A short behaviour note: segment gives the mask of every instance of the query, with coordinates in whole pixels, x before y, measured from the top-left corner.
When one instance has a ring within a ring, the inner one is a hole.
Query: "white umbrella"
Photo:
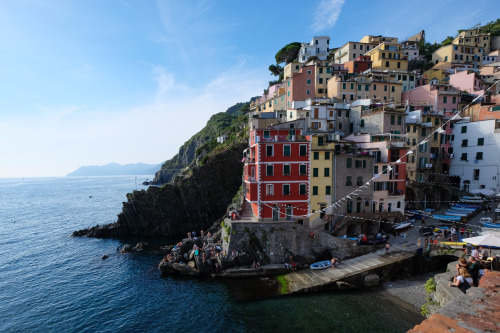
[[[490,247],[490,257],[491,255],[491,247],[500,247],[500,238],[499,238],[494,235],[490,233],[486,234],[474,237],[466,238],[462,239],[462,242],[469,243],[469,244],[486,246]]]

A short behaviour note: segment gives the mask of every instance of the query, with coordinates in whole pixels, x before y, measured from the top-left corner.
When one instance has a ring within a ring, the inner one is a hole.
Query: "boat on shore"
[[[471,213],[469,212],[462,212],[450,210],[447,210],[445,213],[445,215],[452,216],[466,217],[467,216]]]
[[[332,266],[331,261],[327,260],[326,261],[322,261],[314,263],[310,265],[310,269],[314,270],[318,270],[328,268]]]
[[[462,216],[458,216],[442,215],[432,215],[432,217],[438,220],[450,222],[456,222],[460,221]]]

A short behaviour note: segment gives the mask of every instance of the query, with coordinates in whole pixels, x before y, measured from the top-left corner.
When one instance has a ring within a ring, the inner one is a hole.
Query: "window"
[[[307,165],[303,164],[302,163],[299,167],[299,175],[307,175]]]
[[[467,147],[468,143],[468,141],[469,140],[465,139],[463,140],[462,141],[462,145],[460,146],[464,147]]]
[[[460,160],[467,161],[467,153],[462,153],[461,156]]]
[[[358,176],[357,179],[357,186],[362,186],[363,184],[363,178],[362,176]]]
[[[426,136],[426,128],[422,128],[422,134],[420,135],[425,136]]]
[[[387,91],[387,85],[384,85],[384,91]]]
[[[483,146],[484,144],[484,138],[478,138],[477,143],[478,146]]]
[[[266,156],[273,156],[273,146],[271,145],[267,145],[266,148]]]
[[[453,104],[456,104],[456,97],[454,97],[456,96],[452,97],[452,100]]]
[[[373,84],[373,89],[375,92],[377,85],[376,84]]]
[[[352,168],[352,158],[347,158],[347,168]]]
[[[476,152],[476,158],[474,159],[478,160],[482,160],[483,158],[483,152]]]
[[[325,152],[325,156],[324,154],[325,160],[329,160],[330,158],[330,152]]]
[[[342,85],[342,89],[344,89],[345,91],[346,87],[346,83],[343,83]]]
[[[439,118],[435,118],[435,125],[439,125],[440,121],[439,123]]]
[[[312,188],[313,192],[312,190],[312,195],[318,195],[318,186],[313,186]]]
[[[467,133],[467,126],[462,126],[461,129],[461,133]]]
[[[326,195],[330,195],[331,193],[331,186],[326,186],[325,189],[325,193]]]
[[[290,165],[283,165],[283,175],[285,176],[289,176],[291,173],[290,169],[291,171],[291,169]]]
[[[270,131],[266,130],[263,132],[263,137],[266,139],[270,138]]]
[[[391,86],[391,92],[395,92],[395,86]]]
[[[346,176],[346,186],[352,186],[352,176]]]
[[[318,168],[313,168],[313,177],[318,177]]]
[[[385,66],[385,67],[389,67],[389,61],[386,61]]]
[[[288,184],[284,184],[283,187],[283,195],[290,195],[290,185]]]
[[[312,74],[312,71],[311,70],[307,70],[307,74],[310,74],[308,75]]]
[[[391,125],[394,125],[395,123],[395,115],[391,115],[390,120]]]
[[[350,89],[353,90],[354,88],[354,83],[351,83],[350,85]]]
[[[322,137],[318,137],[318,146],[323,146],[324,144],[324,138]]]
[[[378,165],[375,165],[374,168],[374,172],[372,173],[377,174],[379,173],[379,169]]]
[[[402,116],[398,116],[397,120],[397,124],[400,125],[402,125]]]
[[[364,119],[361,119],[360,123],[360,127],[364,127]]]
[[[447,103],[447,96],[443,96],[443,103]]]
[[[306,184],[300,184],[299,187],[299,194],[301,195],[305,195],[307,191],[306,190]]]
[[[311,79],[307,79],[307,85],[310,85],[311,83]]]
[[[306,90],[306,95],[310,95],[310,90]]]
[[[300,145],[299,150],[299,156],[307,156],[307,145]]]
[[[283,148],[283,156],[291,156],[291,146],[289,145],[284,145]]]
[[[479,180],[480,173],[480,169],[473,169],[473,179],[475,180]]]
[[[266,195],[272,196],[273,194],[274,196],[274,185],[270,184],[267,184],[266,187]]]
[[[362,90],[362,85],[358,84],[357,89],[358,91]]]
[[[329,177],[330,176],[329,169],[330,168],[324,168],[324,177]]]
[[[318,160],[319,158],[319,152],[314,152],[313,154],[313,158],[314,160]]]
[[[266,176],[273,176],[273,165],[267,165],[266,168]]]

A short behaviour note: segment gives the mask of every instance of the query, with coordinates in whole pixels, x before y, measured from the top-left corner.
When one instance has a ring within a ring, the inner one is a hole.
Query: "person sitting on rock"
[[[470,288],[473,284],[473,280],[465,267],[461,267],[460,266],[458,275],[455,277],[453,282],[448,284],[451,287],[457,287],[464,293],[466,293],[466,290]]]

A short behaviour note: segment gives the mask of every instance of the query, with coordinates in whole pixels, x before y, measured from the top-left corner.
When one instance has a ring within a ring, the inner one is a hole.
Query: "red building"
[[[344,68],[348,70],[348,73],[354,73],[359,74],[371,68],[372,64],[372,62],[370,56],[364,56],[362,55],[351,61],[344,63]]]
[[[300,215],[305,215],[309,210],[309,180],[310,158],[310,142],[301,135],[301,130],[292,128],[289,123],[270,126],[265,129],[254,128],[250,133],[250,146],[245,152],[244,178],[245,186],[245,200],[250,203],[255,221],[301,221]],[[259,119],[253,120],[258,123]]]

